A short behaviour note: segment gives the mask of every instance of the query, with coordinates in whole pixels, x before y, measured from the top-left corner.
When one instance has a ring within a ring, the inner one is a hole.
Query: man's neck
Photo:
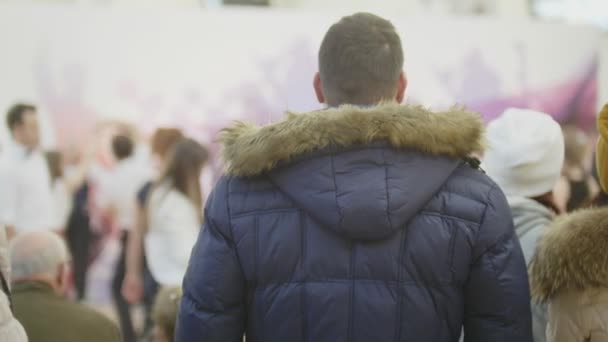
[[[58,290],[55,282],[51,280],[49,276],[45,275],[38,276],[32,276],[21,278],[14,279],[13,283],[13,287],[18,288],[23,288],[21,287],[30,288],[34,288],[47,289],[51,290],[54,294],[58,294]]]

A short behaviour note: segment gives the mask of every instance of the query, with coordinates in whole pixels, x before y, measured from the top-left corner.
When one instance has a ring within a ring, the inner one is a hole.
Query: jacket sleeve
[[[473,248],[473,259],[468,280],[465,286],[465,319],[464,323],[465,337],[464,342],[510,342],[514,341],[523,342],[532,342],[532,336],[529,285],[526,266],[521,248],[515,234],[510,210],[504,196],[498,187],[494,187],[489,194],[485,214],[476,236]]]
[[[205,211],[204,226],[193,249],[183,286],[183,295],[178,316],[176,332],[176,342],[242,342],[245,326],[245,280],[241,270],[230,228],[227,195],[227,181],[224,179],[219,182],[209,199]]]

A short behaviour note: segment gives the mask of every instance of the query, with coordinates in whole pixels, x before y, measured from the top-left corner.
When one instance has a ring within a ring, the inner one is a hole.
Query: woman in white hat
[[[553,197],[553,190],[559,179],[564,161],[564,139],[560,125],[549,115],[537,111],[511,108],[507,110],[497,119],[488,125],[487,134],[489,146],[484,158],[483,167],[491,178],[500,186],[507,197],[512,212],[516,233],[519,238],[526,262],[530,264],[540,237],[545,229],[559,212]],[[532,304],[534,342],[545,342],[545,330],[547,323],[546,306]]]

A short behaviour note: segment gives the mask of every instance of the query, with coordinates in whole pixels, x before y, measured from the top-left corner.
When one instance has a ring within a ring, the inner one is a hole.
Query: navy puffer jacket
[[[223,133],[224,157],[229,175],[220,180],[206,206],[204,228],[194,249],[185,281],[177,329],[177,342],[239,342],[245,333],[248,341],[259,342],[373,342],[456,342],[464,326],[466,342],[532,342],[527,269],[514,229],[509,209],[501,190],[480,171],[463,161],[469,154],[482,148],[483,125],[478,115],[455,109],[444,113],[431,113],[419,107],[385,105],[373,108],[343,107],[305,114],[292,114],[283,122],[261,128],[241,123]]]

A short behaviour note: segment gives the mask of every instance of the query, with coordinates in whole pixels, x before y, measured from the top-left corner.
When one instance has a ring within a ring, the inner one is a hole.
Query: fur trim
[[[420,106],[403,106],[395,104],[386,104],[368,108],[347,105],[340,107],[303,114],[288,113],[284,121],[264,127],[238,122],[233,127],[223,130],[220,136],[222,147],[222,157],[228,174],[234,176],[256,176],[272,169],[279,163],[331,146],[348,147],[368,144],[375,141],[386,140],[395,148],[404,149],[412,149],[435,155],[443,155],[456,158],[464,158],[475,152],[482,152],[484,145],[484,127],[480,115],[458,108],[454,108],[447,111],[434,113]]]
[[[608,287],[608,208],[579,211],[570,215],[558,218],[546,231],[540,240],[534,257],[530,266],[530,276],[532,297],[537,301],[544,302],[552,298],[561,291],[568,290],[581,290],[599,287]]]

